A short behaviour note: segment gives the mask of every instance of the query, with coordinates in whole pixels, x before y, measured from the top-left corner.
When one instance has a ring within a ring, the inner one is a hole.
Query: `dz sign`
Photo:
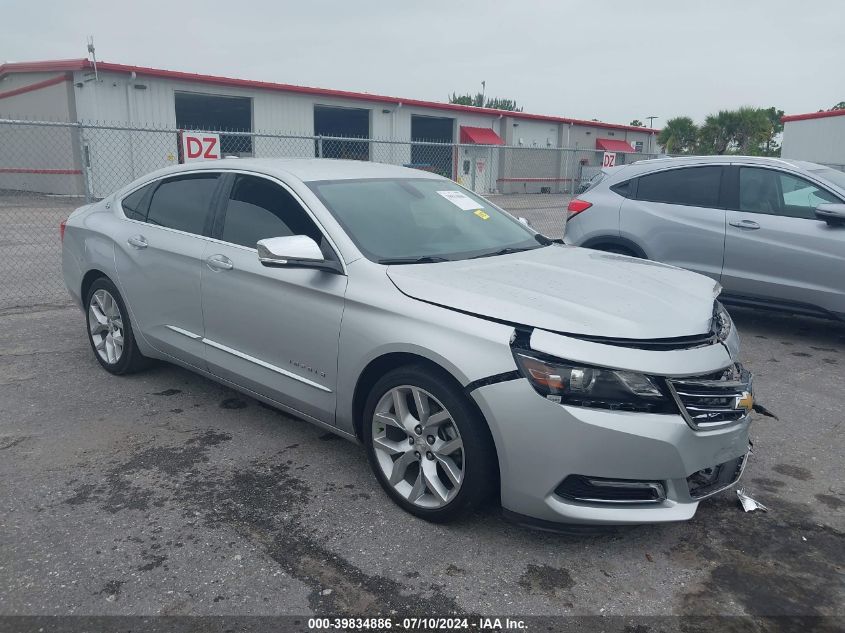
[[[616,154],[615,152],[604,152],[603,156],[602,167],[615,167]]]
[[[181,132],[180,162],[185,163],[213,159],[220,159],[220,138],[218,134],[186,131]]]

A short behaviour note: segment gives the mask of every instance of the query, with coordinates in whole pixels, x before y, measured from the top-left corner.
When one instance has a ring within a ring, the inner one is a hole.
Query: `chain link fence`
[[[0,308],[68,300],[62,279],[59,225],[74,208],[102,198],[147,173],[179,162],[179,130],[111,125],[0,119],[0,256],[5,263],[0,273]],[[567,202],[601,170],[603,150],[479,145],[385,139],[325,137],[275,133],[217,130],[223,155],[243,157],[311,157],[364,160],[410,167],[443,175],[484,196],[513,215],[525,218],[539,231],[551,237],[563,237]],[[616,154],[616,164],[655,157],[647,154]]]

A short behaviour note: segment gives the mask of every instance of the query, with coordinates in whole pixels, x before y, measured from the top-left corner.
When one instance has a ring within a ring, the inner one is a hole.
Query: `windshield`
[[[809,170],[809,172],[834,184],[841,188],[845,189],[845,172],[840,171],[830,168]]]
[[[485,200],[450,181],[435,179],[409,179],[373,179],[321,181],[306,183],[340,223],[364,255],[370,260],[382,263],[418,263],[417,260],[428,261],[454,260],[538,248],[550,240],[535,235],[532,231]]]

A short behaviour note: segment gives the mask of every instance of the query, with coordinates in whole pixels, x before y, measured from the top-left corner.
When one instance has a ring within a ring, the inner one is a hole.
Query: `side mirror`
[[[839,203],[824,203],[817,206],[815,210],[815,215],[817,219],[822,220],[833,226],[841,226],[845,225],[845,204]]]
[[[336,272],[342,272],[338,262],[326,261],[317,243],[310,237],[303,235],[287,236],[263,239],[257,242],[258,260],[264,265],[270,267],[289,267],[312,268]]]
[[[517,218],[519,222],[529,227],[533,227],[532,223],[526,218],[521,216]]]

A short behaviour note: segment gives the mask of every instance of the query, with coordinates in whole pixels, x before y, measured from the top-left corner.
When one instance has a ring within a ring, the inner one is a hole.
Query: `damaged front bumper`
[[[480,387],[471,393],[489,423],[499,455],[502,505],[509,514],[521,515],[541,522],[609,525],[682,521],[693,517],[699,501],[737,483],[748,461],[749,444],[750,402],[737,407],[736,396],[750,390],[751,377],[736,362],[727,346],[721,344],[670,352],[617,348],[544,333],[538,341],[536,329],[530,343],[533,350],[538,343],[556,356],[583,361],[601,358],[601,365],[643,371],[677,381],[682,394],[694,393],[692,386],[706,394],[693,403],[682,401],[676,414],[599,409],[560,404],[541,397],[525,378]],[[689,411],[704,401],[711,410],[707,419],[690,419]],[[724,415],[719,411],[730,400],[733,413]],[[709,381],[726,387],[719,392]],[[698,384],[691,384],[693,374]]]

